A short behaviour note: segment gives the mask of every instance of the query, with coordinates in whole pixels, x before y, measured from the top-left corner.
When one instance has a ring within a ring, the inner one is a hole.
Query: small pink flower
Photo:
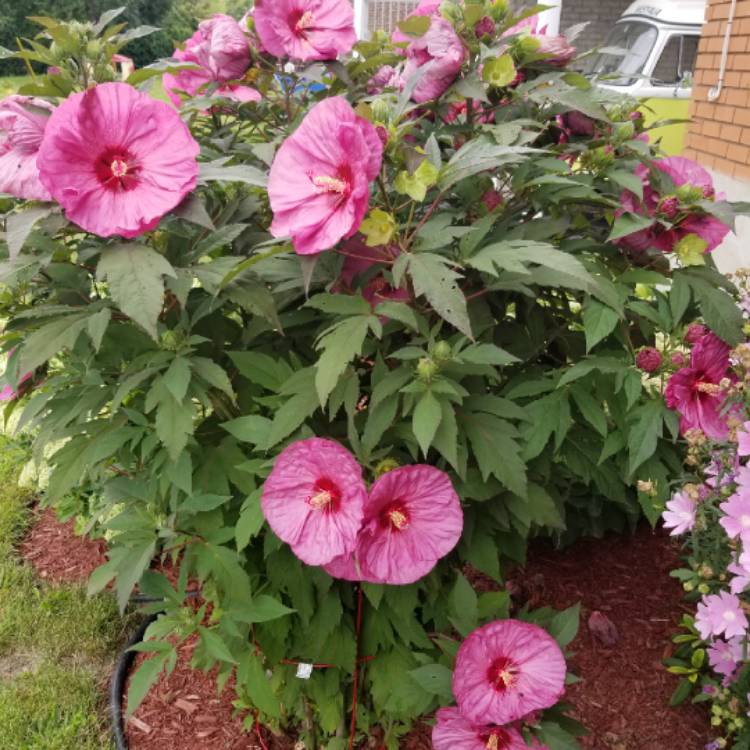
[[[728,432],[727,417],[721,413],[726,396],[719,383],[728,375],[730,346],[726,344],[713,333],[707,333],[693,348],[689,367],[682,368],[671,376],[667,385],[665,396],[667,406],[680,414],[680,426],[683,434],[691,429],[700,429],[709,437],[718,440],[726,439]]]
[[[486,750],[490,748],[494,750],[527,750],[531,747],[537,750],[545,750],[536,743],[531,746],[527,745],[520,733],[512,727],[500,727],[493,725],[480,725],[474,724],[465,718],[456,707],[438,709],[436,716],[436,723],[432,732],[432,744],[433,750]]]
[[[531,712],[553,706],[561,697],[565,690],[566,663],[562,651],[554,639],[544,629],[532,624],[510,619],[493,622],[478,629],[468,636],[458,650],[453,678],[453,689],[460,711],[470,722],[503,725],[518,720]]]
[[[353,7],[348,0],[256,0],[254,16],[257,33],[265,50],[277,57],[286,57],[302,61],[332,60],[351,51],[356,41]]]
[[[476,37],[480,39],[486,36],[494,36],[496,29],[495,21],[490,16],[485,16],[475,24],[474,30]]]
[[[676,352],[671,355],[670,360],[671,364],[677,367],[683,367],[686,363],[686,359],[684,354],[680,352]]]
[[[750,552],[742,552],[737,562],[733,562],[728,565],[727,570],[733,577],[730,582],[730,592],[734,594],[742,594],[750,585]]]
[[[653,373],[659,370],[663,362],[662,354],[656,349],[652,347],[643,347],[638,353],[636,357],[636,364],[638,368],[648,373]]]
[[[290,545],[295,555],[308,565],[324,565],[337,557],[353,551],[362,522],[366,491],[360,467],[355,458],[339,444],[331,440],[313,438],[294,442],[283,450],[276,459],[271,473],[264,483],[261,505],[265,518],[278,537]]]
[[[382,93],[387,89],[392,89],[401,90],[403,87],[403,80],[401,75],[393,66],[387,65],[383,65],[378,70],[368,81],[367,86],[367,93],[371,95],[376,95]]]
[[[715,672],[723,676],[728,683],[735,677],[740,662],[742,658],[743,651],[742,638],[736,637],[728,641],[721,640],[721,639],[714,641],[707,651],[710,665]]]
[[[742,541],[750,544],[750,491],[744,490],[739,490],[722,503],[719,507],[724,516],[718,521],[730,538],[740,537]]]
[[[130,238],[155,228],[162,217],[180,203],[185,196],[194,189],[197,181],[199,146],[173,108],[123,83],[102,83],[84,92],[71,95],[58,107],[50,118],[37,160],[41,181],[56,201],[62,205],[68,218],[85,230],[104,237],[119,235]]]
[[[365,505],[364,523],[358,539],[354,557],[336,561],[325,569],[333,576],[396,585],[405,585],[415,582],[429,573],[440,559],[452,550],[460,538],[463,527],[463,512],[457,495],[447,474],[429,465],[415,465],[395,469],[383,475],[373,485]]]
[[[699,343],[702,338],[710,331],[705,325],[695,323],[688,326],[687,330],[684,337],[684,340],[687,344],[692,345]]]
[[[52,198],[40,181],[36,160],[50,115],[55,109],[48,101],[34,97],[12,95],[0,101],[0,191],[21,199],[48,201]]]
[[[748,626],[748,621],[738,597],[723,590],[717,595],[704,596],[697,606],[697,613],[695,619],[695,626],[703,640],[707,640],[712,636],[724,636],[730,639],[736,636],[745,636]]]
[[[429,29],[423,36],[413,40],[406,49],[407,62],[402,76],[406,83],[420,72],[421,76],[412,92],[411,98],[419,104],[440,97],[458,77],[466,55],[466,51],[461,40],[457,35],[452,25],[440,16],[433,17]],[[427,68],[422,72],[423,67]]]
[[[250,50],[247,36],[234,18],[222,14],[216,14],[211,18],[202,22],[191,38],[186,41],[184,49],[176,49],[173,56],[177,61],[196,64],[200,68],[180,71],[175,75],[166,73],[163,77],[164,88],[175,106],[180,106],[181,100],[178,91],[183,91],[192,96],[196,95],[203,87],[212,82],[224,83],[242,78],[250,65]]]
[[[665,528],[671,529],[670,535],[677,536],[686,533],[694,527],[696,519],[697,502],[683,492],[678,492],[673,495],[671,500],[667,502],[662,517]]]
[[[745,422],[737,432],[737,437],[738,447],[737,451],[739,456],[750,456],[750,422]]]
[[[382,160],[383,145],[373,125],[357,115],[344,98],[334,97],[322,101],[312,108],[297,129],[279,148],[270,171],[268,193],[274,217],[271,232],[276,237],[291,236],[296,252],[300,254],[314,254],[334,247],[342,238],[351,237],[362,223],[369,204],[370,184],[378,175]]]

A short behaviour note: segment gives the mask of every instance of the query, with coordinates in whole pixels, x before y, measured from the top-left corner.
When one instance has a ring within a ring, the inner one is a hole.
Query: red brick
[[[725,76],[725,83],[727,86],[739,88],[742,87],[742,73],[738,71],[727,70]],[[713,83],[716,77],[718,79],[718,72],[714,72],[715,78],[708,79]]]
[[[742,165],[750,163],[750,148],[736,144],[731,144],[727,150],[726,155],[727,159]]]
[[[720,134],[721,139],[730,143],[731,144],[736,144],[740,142],[741,133],[742,131],[739,126],[732,125],[728,126],[722,126]]]
[[[715,140],[707,143],[705,147],[707,152],[715,156],[722,157],[726,157],[729,149],[729,144],[723,141]]]
[[[721,126],[716,122],[712,120],[708,120],[703,122],[701,131],[702,135],[712,138],[719,138],[721,133]]]
[[[745,52],[747,48],[748,38],[742,35],[733,35],[730,39],[729,51],[730,55]],[[723,45],[723,39],[722,41],[722,47]]]
[[[717,36],[709,38],[705,47],[705,52],[716,53],[720,53],[723,48],[723,39]],[[744,53],[744,47],[743,50],[737,50]]]

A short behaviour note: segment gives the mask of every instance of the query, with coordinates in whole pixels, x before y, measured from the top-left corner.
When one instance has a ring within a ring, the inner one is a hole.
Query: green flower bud
[[[177,332],[173,330],[166,330],[161,337],[161,342],[162,348],[171,351],[177,351],[180,345],[180,340],[181,338]]]
[[[690,582],[691,581],[687,581],[683,583],[683,587],[684,591],[688,592],[692,592],[693,591],[695,587],[694,583]]]
[[[451,346],[446,341],[437,341],[432,350],[432,357],[438,362],[446,362],[451,360],[453,355]]]
[[[616,142],[621,143],[632,139],[635,134],[635,127],[632,121],[624,122],[616,126],[614,135]]]
[[[420,359],[417,368],[417,375],[419,380],[426,383],[432,382],[431,381],[439,371],[439,366],[431,359],[427,357]]]
[[[389,457],[381,461],[375,466],[374,473],[376,479],[385,474],[395,469],[400,467],[399,462],[394,459]]]
[[[700,200],[704,197],[702,188],[688,183],[681,185],[676,188],[676,195],[683,203],[694,203]]]
[[[377,98],[370,105],[373,119],[376,122],[387,124],[390,120],[390,115],[391,109],[387,101],[383,98]]]
[[[698,592],[702,594],[706,594],[710,593],[710,588],[707,584],[703,583],[698,586]]]

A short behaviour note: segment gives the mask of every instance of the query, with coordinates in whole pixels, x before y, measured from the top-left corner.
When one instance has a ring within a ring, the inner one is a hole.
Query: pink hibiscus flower
[[[432,18],[429,29],[423,36],[413,40],[406,49],[407,60],[402,77],[406,83],[419,73],[420,77],[412,92],[411,98],[419,104],[440,97],[458,77],[467,52],[450,22],[439,16]]]
[[[434,750],[527,750],[531,747],[537,750],[546,750],[536,743],[531,746],[527,745],[520,733],[516,729],[509,727],[500,727],[492,725],[476,725],[466,719],[456,707],[438,709],[432,735],[432,746]]]
[[[173,57],[181,62],[195,64],[200,68],[180,71],[175,75],[166,73],[163,77],[164,88],[175,106],[180,106],[181,100],[178,91],[183,91],[192,96],[196,95],[201,88],[212,82],[225,83],[242,78],[250,64],[250,50],[247,36],[234,18],[221,14],[217,14],[202,22],[191,38],[186,41],[184,48],[175,50]],[[235,85],[233,87],[223,86],[218,93],[229,98],[236,98],[242,101],[259,101],[261,96],[254,88]]]
[[[360,467],[354,457],[338,443],[326,439],[312,438],[295,442],[283,450],[276,459],[271,473],[264,483],[261,504],[264,516],[277,536],[290,545],[296,556],[308,565],[324,565],[337,557],[353,551],[362,522],[366,491]]]
[[[545,630],[534,624],[509,619],[492,622],[471,633],[458,650],[453,678],[453,691],[462,714],[471,722],[504,725],[522,718],[529,713],[553,706],[564,693],[566,666],[564,655],[556,642]]]
[[[664,252],[671,252],[679,241],[691,234],[697,235],[707,243],[706,252],[710,252],[719,247],[731,228],[712,215],[690,215],[679,220],[681,204],[676,196],[663,197],[650,185],[648,168],[642,164],[635,169],[635,174],[641,178],[644,190],[642,203],[631,191],[623,191],[621,201],[626,211],[654,217],[660,216],[667,221],[678,220],[670,229],[657,221],[651,226],[620,239],[616,243],[639,253],[653,246]],[[687,184],[700,188],[706,198],[714,197],[713,181],[709,173],[697,163],[683,157],[674,156],[656,160],[652,165],[669,177],[677,188]]]
[[[459,541],[463,527],[463,512],[457,495],[447,474],[429,465],[416,465],[395,469],[383,475],[373,485],[365,505],[364,523],[358,538],[355,555],[335,560],[326,570],[334,577],[395,585],[405,585],[415,582],[429,573],[441,558],[448,554]]]
[[[360,226],[368,209],[370,193],[369,183],[377,177],[382,161],[383,145],[373,125],[357,115],[344,98],[334,97],[322,101],[312,108],[297,129],[279,148],[270,171],[268,193],[274,217],[270,232],[276,237],[291,236],[296,252],[302,254],[314,254],[331,248],[343,238],[352,236]]]
[[[54,199],[62,205],[68,218],[85,230],[104,237],[116,235],[132,238],[156,227],[160,219],[194,189],[197,181],[199,146],[175,110],[126,84],[113,82],[101,84],[82,93],[73,94],[58,107],[50,118],[37,160],[41,180]]]
[[[47,201],[52,200],[49,192],[40,182],[36,159],[50,115],[54,110],[53,106],[41,98],[13,95],[0,101],[0,191],[21,199]]]
[[[728,434],[727,418],[721,412],[726,396],[719,383],[728,375],[730,346],[726,344],[713,333],[707,333],[694,347],[691,354],[690,365],[675,372],[668,381],[665,396],[667,406],[680,413],[680,428],[683,434],[692,429],[701,429],[708,437],[718,440],[725,440]]]
[[[332,60],[351,51],[356,41],[353,7],[348,0],[256,0],[254,14],[256,30],[264,49],[277,57],[286,57],[302,61]]]

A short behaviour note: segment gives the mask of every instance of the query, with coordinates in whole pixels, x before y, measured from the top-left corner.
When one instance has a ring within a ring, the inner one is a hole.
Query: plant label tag
[[[301,663],[297,665],[296,677],[300,679],[307,680],[311,678],[313,671],[313,664]]]

